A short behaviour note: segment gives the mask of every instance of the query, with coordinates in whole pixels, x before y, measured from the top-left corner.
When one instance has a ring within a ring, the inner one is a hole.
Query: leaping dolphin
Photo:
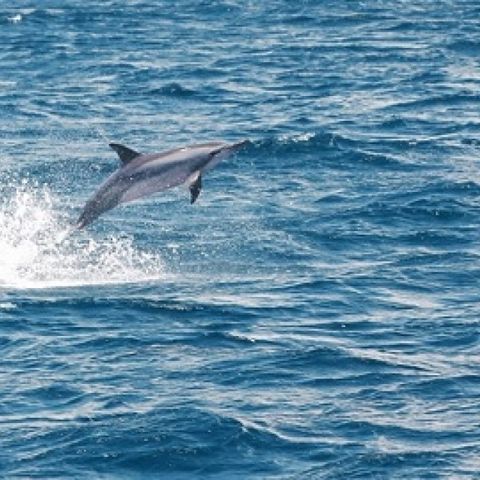
[[[159,153],[142,154],[125,146],[115,143],[108,144],[119,156],[121,163],[120,168],[110,175],[87,202],[76,224],[76,228],[81,229],[90,224],[105,212],[112,209],[118,205],[124,203],[183,184],[188,184],[191,196],[190,203],[194,203],[200,193],[202,186],[202,174],[216,165],[222,160],[249,142],[243,141],[232,144],[221,142],[214,142],[187,146]]]

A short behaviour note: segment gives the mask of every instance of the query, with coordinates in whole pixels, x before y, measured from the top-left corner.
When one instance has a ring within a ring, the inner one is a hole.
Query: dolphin
[[[87,202],[75,226],[78,230],[86,227],[104,213],[123,203],[129,202],[182,184],[187,184],[190,191],[190,203],[193,204],[198,197],[202,187],[202,174],[215,166],[221,161],[247,144],[248,140],[231,144],[223,142],[214,142],[199,144],[195,144],[158,153],[143,154],[123,145],[111,142],[109,146],[118,154],[121,164],[120,168],[110,175]]]

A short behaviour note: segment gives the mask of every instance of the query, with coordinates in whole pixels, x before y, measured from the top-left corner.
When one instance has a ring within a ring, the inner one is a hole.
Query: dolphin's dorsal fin
[[[199,195],[202,187],[202,180],[200,171],[198,171],[190,178],[191,184],[190,182],[189,188],[191,195],[191,199],[190,203],[192,204],[195,202]]]
[[[123,165],[125,165],[135,158],[142,154],[123,145],[114,143],[110,143],[109,145],[118,155]]]

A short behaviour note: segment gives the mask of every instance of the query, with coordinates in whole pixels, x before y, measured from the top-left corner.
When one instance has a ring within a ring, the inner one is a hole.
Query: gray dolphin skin
[[[189,188],[191,197],[190,203],[194,203],[200,193],[202,186],[202,176],[204,172],[211,169],[221,161],[247,144],[248,140],[231,144],[220,142],[214,142],[187,146],[159,153],[142,154],[122,145],[114,143],[108,144],[119,156],[121,163],[121,167],[108,177],[86,204],[75,227],[81,229],[90,224],[101,215],[122,203],[128,202],[183,184],[187,184]]]

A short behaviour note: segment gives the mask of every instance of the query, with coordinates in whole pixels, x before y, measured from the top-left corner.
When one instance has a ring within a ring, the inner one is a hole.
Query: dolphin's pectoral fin
[[[199,196],[202,186],[201,174],[202,173],[198,172],[193,179],[192,183],[189,185],[189,189],[191,194],[191,198],[190,203],[193,204]]]
[[[123,165],[127,164],[128,163],[135,158],[141,155],[140,153],[123,145],[114,143],[110,143],[109,145],[118,155]]]

